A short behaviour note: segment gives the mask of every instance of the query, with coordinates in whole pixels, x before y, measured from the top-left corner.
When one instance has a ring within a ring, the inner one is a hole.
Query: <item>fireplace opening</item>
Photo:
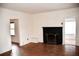
[[[44,43],[53,44],[62,44],[62,27],[43,27],[43,39]]]

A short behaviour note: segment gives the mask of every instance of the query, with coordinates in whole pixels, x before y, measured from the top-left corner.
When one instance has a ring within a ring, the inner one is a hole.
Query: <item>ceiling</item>
[[[79,4],[77,3],[0,3],[0,7],[6,8],[19,11],[30,13],[35,13],[44,12],[57,10],[70,8],[79,7]]]

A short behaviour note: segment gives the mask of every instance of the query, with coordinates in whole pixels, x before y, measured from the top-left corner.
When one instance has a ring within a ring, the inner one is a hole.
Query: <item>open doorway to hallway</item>
[[[75,18],[68,18],[66,19],[65,20],[65,44],[77,45],[76,44],[76,22]]]
[[[20,41],[19,38],[19,28],[18,23],[18,19],[10,19],[10,33],[12,46],[12,53],[10,54],[14,54],[13,53],[18,51],[15,49],[18,49],[14,46],[19,46]]]

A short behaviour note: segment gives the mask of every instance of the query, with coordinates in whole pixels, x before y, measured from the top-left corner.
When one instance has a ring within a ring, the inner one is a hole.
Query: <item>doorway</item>
[[[10,19],[10,34],[12,43],[18,43],[19,45],[19,28],[18,23],[18,19]]]
[[[19,42],[20,44],[19,35],[19,28],[18,23],[18,19],[10,19],[10,33],[12,46],[12,50],[11,55],[16,55],[18,52]],[[16,53],[16,54],[13,53],[17,52]]]
[[[65,44],[76,45],[76,22],[75,18],[69,18],[65,19]]]

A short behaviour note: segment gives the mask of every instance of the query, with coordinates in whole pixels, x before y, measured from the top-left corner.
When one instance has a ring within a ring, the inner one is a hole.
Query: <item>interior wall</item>
[[[76,45],[79,46],[79,15],[78,16],[76,22]],[[79,12],[77,13],[79,14]]]
[[[34,14],[32,15],[33,25],[33,31],[31,39],[31,41],[36,42],[43,42],[43,31],[42,27],[63,27],[63,44],[65,44],[64,41],[65,40],[64,37],[64,23],[66,18],[68,18],[75,17],[77,21],[77,17],[79,16],[78,9],[79,11],[79,8],[69,8],[71,9],[66,9],[55,11],[46,12],[42,13]],[[63,25],[60,24],[63,23]],[[78,20],[78,22],[79,22],[79,21]],[[77,29],[78,29],[78,28],[77,27]],[[77,30],[77,32],[78,32],[78,31]]]
[[[0,54],[7,51],[11,50],[11,38],[9,34],[9,19],[7,17],[8,13],[3,11],[0,7]]]
[[[27,44],[28,42],[29,44],[29,40],[26,39],[28,38],[30,34],[29,35],[30,29],[29,31],[30,27],[29,29],[30,25],[30,21],[29,23],[30,19],[30,14],[25,13],[17,11],[7,9],[3,8],[0,8],[0,28],[1,26],[0,30],[1,34],[0,32],[0,53],[2,53],[6,51],[11,50],[11,43],[10,30],[9,32],[10,28],[9,29],[10,25],[10,19],[18,19],[19,21],[19,32],[20,46]]]

